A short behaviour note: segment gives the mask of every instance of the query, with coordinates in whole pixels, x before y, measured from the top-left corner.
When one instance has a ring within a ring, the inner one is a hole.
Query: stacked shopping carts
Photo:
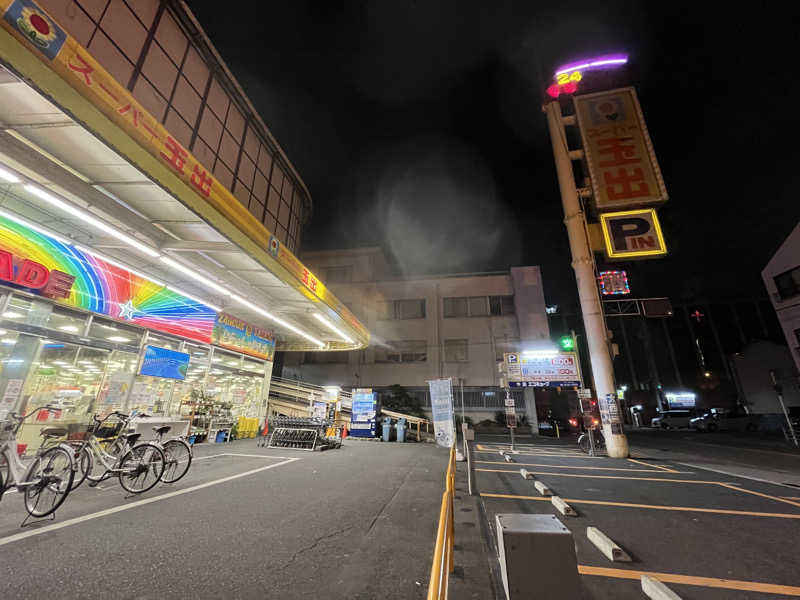
[[[270,418],[269,423],[269,435],[268,448],[289,448],[306,450],[310,451],[341,447],[341,428],[333,426],[330,420],[313,417],[293,417],[279,416]]]

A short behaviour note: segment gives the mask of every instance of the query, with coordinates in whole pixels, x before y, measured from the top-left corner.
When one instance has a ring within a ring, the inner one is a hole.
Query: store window
[[[197,399],[199,391],[203,388],[210,365],[210,347],[186,342],[182,351],[190,355],[189,364],[184,381],[176,381],[170,405],[169,415],[189,417],[192,403]]]
[[[515,314],[513,296],[508,296],[493,296],[489,297],[490,311],[492,316],[502,316]]]
[[[450,339],[444,341],[445,362],[468,362],[469,358],[468,347],[468,339]]]
[[[139,346],[141,342],[144,331],[136,328],[127,326],[113,321],[95,317],[90,327],[89,336],[96,339],[100,339],[109,342],[131,346]]]
[[[773,277],[777,290],[780,300],[785,300],[800,295],[800,266]]]

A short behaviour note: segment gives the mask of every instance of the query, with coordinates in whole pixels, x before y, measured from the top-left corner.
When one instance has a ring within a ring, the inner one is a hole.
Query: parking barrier
[[[454,565],[453,559],[454,545],[454,501],[456,464],[455,455],[455,446],[451,447],[446,478],[446,486],[442,499],[434,553],[430,575],[427,600],[447,600],[449,575],[453,571]]]

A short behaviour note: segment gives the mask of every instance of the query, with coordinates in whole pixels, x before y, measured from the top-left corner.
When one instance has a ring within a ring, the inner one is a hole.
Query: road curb
[[[566,516],[577,516],[577,512],[559,496],[556,495],[551,497],[551,502],[554,507],[562,514]]]
[[[660,581],[648,575],[641,575],[641,582],[642,590],[646,596],[652,600],[681,600],[681,597],[679,596]]]
[[[631,557],[612,540],[596,527],[587,527],[586,533],[589,540],[612,562],[631,562]]]
[[[548,486],[542,482],[537,480],[534,484],[534,486],[541,495],[546,497],[553,496],[552,490]]]

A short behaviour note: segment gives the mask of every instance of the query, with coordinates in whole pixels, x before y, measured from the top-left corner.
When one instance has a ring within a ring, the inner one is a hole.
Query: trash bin
[[[390,441],[391,425],[392,421],[390,417],[384,417],[382,421],[382,441],[386,442]]]
[[[405,418],[399,418],[397,422],[397,427],[396,425],[397,433],[397,442],[404,442],[405,431],[407,422]]]

